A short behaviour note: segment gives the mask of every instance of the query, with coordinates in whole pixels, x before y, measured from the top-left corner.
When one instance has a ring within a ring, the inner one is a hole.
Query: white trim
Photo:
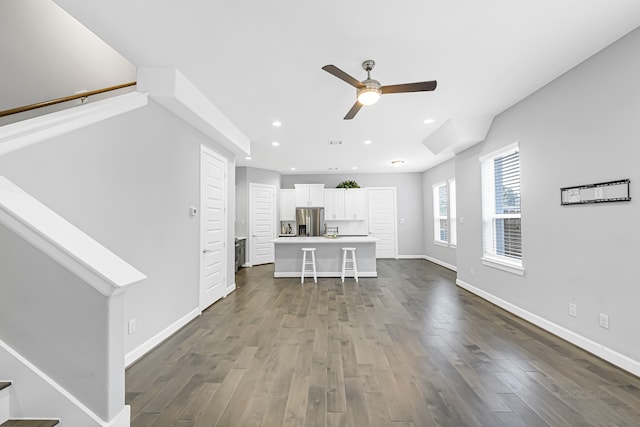
[[[125,355],[125,367],[128,367],[138,360],[169,337],[201,314],[200,308],[196,308],[191,311],[139,346]]]
[[[226,294],[225,292],[224,298],[225,298],[231,293],[236,290],[236,284],[234,281],[231,286],[226,288]]]
[[[499,155],[506,155],[506,153],[510,151],[514,151],[519,148],[519,141],[514,142],[514,143],[504,146],[501,148],[493,151],[478,158],[479,162],[481,163],[486,160],[491,159],[498,156]]]
[[[517,275],[522,276],[524,275],[524,268],[522,265],[518,265],[514,263],[502,262],[504,261],[493,258],[489,258],[486,256],[481,258],[482,264],[489,267],[497,269]]]
[[[493,295],[457,278],[456,284],[474,294],[531,323],[575,345],[603,359],[608,362],[637,376],[640,376],[640,361],[633,359],[605,346],[554,323]]]
[[[104,427],[130,427],[130,421],[131,409],[129,405],[125,405],[121,412],[113,418],[110,423]]]
[[[423,259],[424,257],[424,255],[399,255],[394,259]]]
[[[300,278],[302,272],[298,271],[293,272],[274,272],[274,278]],[[317,277],[330,278],[340,278],[342,274],[341,272],[317,272]],[[378,277],[377,272],[364,272],[358,271],[358,278],[368,277]],[[354,276],[347,276],[348,278],[352,278]],[[313,277],[311,276],[304,276],[307,277]]]
[[[41,370],[3,341],[0,339],[0,348],[10,355],[9,356],[14,358],[21,366],[25,368],[54,390],[59,395],[73,406],[82,412],[86,416],[95,422],[98,426],[111,427],[111,422],[104,421],[96,414],[63,387]],[[121,417],[122,412],[121,411],[114,419]],[[128,418],[126,426],[128,426]]]
[[[14,123],[0,126],[0,156],[28,146],[87,126],[147,105],[149,100],[147,94],[139,92],[131,92],[126,94],[86,104]]]
[[[129,286],[145,279],[146,276],[23,190],[4,177],[0,176],[0,224],[3,224],[22,238],[33,245],[105,296],[109,297],[122,292]]]
[[[449,243],[441,240],[434,240],[433,243],[434,245],[444,247],[448,247],[450,246]]]
[[[448,263],[443,261],[436,258],[431,257],[427,255],[423,255],[422,258],[426,260],[434,263],[446,268],[455,272],[457,272],[457,266]]]

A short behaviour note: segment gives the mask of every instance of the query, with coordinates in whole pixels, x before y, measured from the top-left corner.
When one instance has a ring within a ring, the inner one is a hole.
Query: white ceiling
[[[274,170],[284,173],[344,173],[356,166],[358,173],[379,172],[422,171],[452,156],[452,146],[435,155],[422,143],[447,120],[462,135],[469,122],[488,120],[640,25],[640,0],[415,0],[393,1],[371,0],[280,1],[162,0],[59,0],[55,1],[135,65],[143,67],[176,67],[189,79],[251,140],[251,160],[237,159],[237,164]],[[435,92],[384,95],[378,104],[363,108],[351,122],[342,119],[355,100],[355,89],[320,69],[323,65],[334,64],[361,81],[366,76],[360,62],[373,58],[377,64],[371,75],[384,85],[437,79],[438,86]],[[396,158],[406,161],[402,169],[392,168],[388,163]],[[465,145],[485,136],[475,131]],[[341,146],[329,146],[328,140],[342,140]],[[274,119],[284,123],[281,128],[271,126]],[[423,124],[425,118],[435,118],[434,124]],[[270,143],[281,142],[276,149]]]

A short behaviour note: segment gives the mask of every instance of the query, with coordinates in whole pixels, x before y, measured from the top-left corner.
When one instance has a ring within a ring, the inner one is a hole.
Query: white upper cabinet
[[[324,189],[325,205],[325,221],[332,220],[345,220],[345,189]]]
[[[296,221],[296,208],[295,189],[280,189],[280,221]]]
[[[295,184],[295,203],[296,207],[324,207],[324,184]]]
[[[366,220],[367,216],[366,189],[325,189],[325,221],[336,220]]]
[[[367,207],[366,189],[352,189],[345,190],[344,213],[344,219],[349,220],[366,220],[368,211]]]

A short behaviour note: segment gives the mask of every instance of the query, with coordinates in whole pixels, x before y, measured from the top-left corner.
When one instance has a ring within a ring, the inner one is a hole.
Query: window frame
[[[449,244],[450,229],[449,212],[449,198],[447,182],[443,181],[432,185],[433,209],[433,220],[434,244],[448,246]],[[446,209],[447,211],[445,215],[441,214],[440,194],[441,188],[445,189],[447,198]],[[441,231],[440,223],[442,220],[446,220],[446,240],[439,239]]]
[[[457,244],[456,212],[455,189],[455,177],[432,185],[433,219],[433,242],[435,245],[444,246],[455,248]],[[442,215],[440,209],[440,190],[442,187],[446,192],[446,215]],[[440,223],[441,220],[446,220],[446,234],[447,240],[439,239],[441,230]]]
[[[522,232],[522,217],[521,190],[518,194],[519,198],[519,213],[496,213],[496,206],[495,187],[496,183],[494,167],[495,159],[513,154],[514,152],[518,152],[518,185],[520,189],[522,180],[519,143],[515,142],[500,149],[480,157],[479,161],[481,165],[481,189],[483,254],[481,258],[482,264],[518,275],[524,275]],[[497,242],[495,221],[502,219],[520,219],[520,258],[498,254],[495,248]]]

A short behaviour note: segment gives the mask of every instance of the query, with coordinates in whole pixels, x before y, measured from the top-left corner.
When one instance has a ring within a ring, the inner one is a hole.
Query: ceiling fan
[[[362,63],[362,67],[367,73],[367,78],[361,82],[337,67],[333,65],[325,65],[322,69],[353,86],[357,89],[357,99],[355,103],[345,116],[343,120],[350,120],[355,116],[363,105],[371,105],[377,102],[379,98],[382,94],[429,91],[434,91],[437,85],[437,81],[430,81],[402,84],[383,86],[377,80],[371,79],[370,74],[375,65],[375,61],[371,60],[367,60]]]

